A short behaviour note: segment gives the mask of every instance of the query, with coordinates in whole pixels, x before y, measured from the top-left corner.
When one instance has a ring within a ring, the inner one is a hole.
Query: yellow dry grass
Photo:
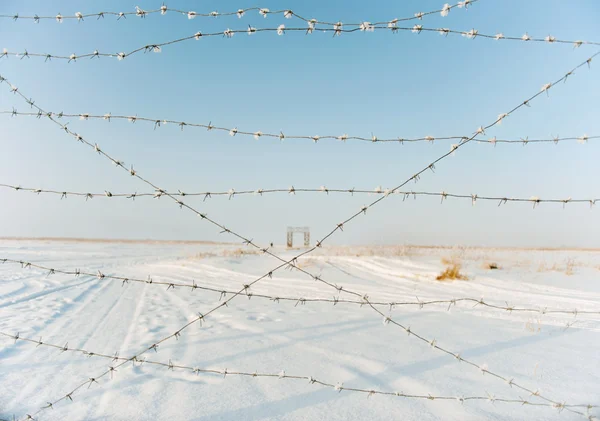
[[[537,271],[540,272],[552,271],[559,272],[563,272],[569,276],[573,275],[576,271],[576,269],[579,264],[574,258],[567,258],[564,263],[564,266],[556,263],[549,267],[547,266],[546,262],[541,262],[538,267]]]
[[[467,276],[460,272],[461,266],[459,263],[453,263],[447,267],[441,274],[436,277],[436,280],[440,281],[451,280],[468,280]]]
[[[248,249],[236,248],[234,249],[227,249],[215,250],[215,252],[201,252],[196,254],[191,258],[197,259],[201,259],[217,257],[240,258],[250,255],[257,255],[261,253],[254,249]]]

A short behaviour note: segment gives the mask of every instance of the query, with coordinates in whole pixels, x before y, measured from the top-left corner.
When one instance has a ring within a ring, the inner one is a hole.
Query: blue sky
[[[343,134],[385,137],[469,135],[596,52],[595,47],[488,40],[424,33],[378,31],[343,35],[288,33],[280,37],[271,33],[193,40],[165,47],[160,54],[138,54],[121,61],[106,58],[69,63],[57,60],[1,58],[0,73],[44,109],[76,113],[137,115],[219,125],[243,130],[297,134]],[[154,130],[150,124],[72,120],[70,127],[166,190],[190,191],[301,187],[357,188],[394,187],[449,149],[451,141],[400,145],[353,142],[260,139],[168,126]],[[498,207],[496,203],[449,200],[441,205],[437,197],[406,200],[393,195],[330,239],[332,244],[436,244],[600,247],[599,209],[582,204],[533,206],[519,203]],[[575,142],[522,146],[469,144],[436,166],[436,173],[426,173],[410,189],[501,196],[553,198],[598,198],[600,141],[582,145]],[[0,189],[0,236],[27,236],[231,240],[165,198],[130,201],[54,197]],[[192,20],[170,13],[139,18],[54,22],[0,20],[0,49],[67,55],[101,51],[116,53],[201,32],[257,27],[306,26],[300,21],[250,12],[244,17],[197,18]],[[28,117],[0,116],[0,182],[28,187],[80,191],[143,192],[149,189],[58,130],[51,122]],[[309,225],[316,240],[375,197],[316,194],[256,196],[188,200],[189,204],[256,241],[284,243],[286,225]],[[496,33],[600,41],[600,4],[595,1],[509,1],[481,0],[467,9],[453,9],[448,17],[430,16],[420,22],[423,26]],[[600,72],[593,64],[561,84],[484,135],[505,138],[600,135],[598,112]],[[382,21],[440,8],[444,1],[367,2],[350,0],[253,3],[241,0],[234,2],[169,1],[166,6],[195,12],[232,11],[246,7],[289,8],[303,16],[332,21]],[[160,2],[81,2],[5,1],[0,4],[0,14],[70,15],[108,10],[158,9]],[[0,109],[26,111],[28,107],[4,86],[0,91]]]

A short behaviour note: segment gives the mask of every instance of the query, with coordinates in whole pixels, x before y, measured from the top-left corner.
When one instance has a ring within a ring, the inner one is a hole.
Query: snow
[[[311,383],[308,378],[343,387],[410,394],[459,397],[478,396],[543,401],[430,346],[392,324],[387,324],[367,305],[269,300],[243,295],[188,328],[143,356],[150,360],[206,369],[296,375],[305,379],[269,378],[204,373],[129,362],[92,384],[34,417],[45,420],[180,420],[390,420],[519,420],[586,419],[567,410],[501,402],[415,399],[338,390]],[[325,247],[297,262],[302,268],[330,282],[367,295],[371,301],[420,301],[468,297],[503,306],[589,311],[600,311],[600,251],[366,246],[362,247]],[[220,293],[131,282],[88,276],[47,275],[47,271],[8,263],[0,266],[0,331],[24,338],[110,355],[131,357],[219,304]],[[439,345],[560,403],[600,405],[599,314],[548,314],[490,309],[472,302],[459,302],[449,308],[448,304],[378,307],[383,313]],[[135,278],[201,285],[236,291],[279,264],[273,257],[241,253],[250,249],[238,245],[144,242],[110,242],[31,240],[0,240],[0,258],[23,260],[53,268]],[[83,382],[106,371],[114,363],[109,359],[91,357],[0,336],[0,419],[20,419],[68,393]],[[337,291],[297,271],[281,269],[249,288],[252,294],[306,298],[333,298]],[[441,260],[460,262],[468,281],[439,282],[434,279],[448,265]],[[274,252],[289,259],[300,251],[275,246]],[[485,269],[485,263],[497,262],[499,270]],[[600,415],[596,408],[589,414]]]

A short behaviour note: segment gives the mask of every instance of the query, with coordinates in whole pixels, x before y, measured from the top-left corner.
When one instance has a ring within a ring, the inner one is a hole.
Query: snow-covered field
[[[493,397],[544,403],[540,399],[427,344],[386,320],[367,305],[273,300],[242,295],[159,346],[143,355],[149,360],[167,363],[167,367],[127,362],[114,372],[84,386],[68,398],[34,416],[40,420],[483,420],[578,420],[586,417],[556,408],[494,401]],[[201,244],[0,240],[0,259],[24,260],[52,268],[144,279],[151,275],[153,284],[120,281],[89,276],[74,277],[11,263],[0,264],[0,332],[91,352],[131,357],[219,304],[220,293],[154,284],[161,281],[213,287],[219,290],[238,290],[280,263],[272,257],[240,253],[240,246]],[[503,306],[588,311],[600,311],[600,251],[381,247],[331,247],[298,261],[299,266],[328,281],[369,296],[368,300],[385,302],[443,300],[468,297]],[[548,314],[492,309],[466,301],[454,305],[442,304],[377,307],[386,315],[440,346],[555,401],[570,404],[600,405],[600,314]],[[0,336],[0,419],[22,419],[119,363],[111,360],[48,347]],[[252,286],[249,293],[276,296],[334,299],[337,291],[299,272],[282,269]],[[492,397],[480,400],[422,399],[364,393],[321,386],[319,382],[351,388],[427,396]],[[195,373],[192,369],[168,368],[172,365],[233,371],[297,375],[305,379]],[[439,282],[434,279],[451,261],[460,262],[468,281]],[[276,252],[289,259],[297,252],[275,247]],[[494,261],[499,270],[485,268]],[[600,417],[598,408],[589,412]]]

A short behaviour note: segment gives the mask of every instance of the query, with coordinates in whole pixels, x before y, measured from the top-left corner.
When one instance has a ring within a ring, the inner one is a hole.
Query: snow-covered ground
[[[147,359],[166,363],[167,367],[128,362],[112,373],[84,386],[68,398],[35,415],[35,419],[52,420],[450,420],[578,420],[586,417],[557,408],[507,403],[493,400],[421,399],[356,392],[321,386],[319,382],[351,388],[428,396],[468,397],[476,396],[545,402],[537,397],[434,348],[386,320],[367,305],[273,300],[242,295],[158,347],[144,355]],[[131,357],[219,304],[220,293],[180,287],[168,288],[155,282],[192,283],[221,290],[238,290],[280,263],[272,257],[241,253],[238,245],[0,240],[0,259],[22,260],[53,268],[143,279],[151,276],[153,284],[120,281],[89,276],[74,277],[11,263],[0,264],[0,332],[91,352]],[[600,251],[381,247],[331,247],[298,261],[299,266],[327,281],[367,295],[369,300],[385,302],[443,300],[468,297],[503,306],[588,311],[600,311]],[[600,314],[548,314],[492,309],[466,301],[454,305],[442,304],[377,307],[386,315],[440,346],[555,401],[570,404],[600,405]],[[119,363],[111,360],[48,347],[0,336],[0,419],[22,419]],[[337,291],[299,272],[281,269],[250,287],[249,293],[310,299],[338,297]],[[305,379],[195,373],[190,369],[168,368],[168,364],[232,371],[298,375]],[[434,280],[450,261],[459,262],[468,280],[451,282]],[[275,247],[275,252],[290,259],[297,252]],[[485,268],[494,261],[499,270]],[[600,409],[591,409],[590,414],[600,416]],[[357,299],[342,293],[339,298]]]

